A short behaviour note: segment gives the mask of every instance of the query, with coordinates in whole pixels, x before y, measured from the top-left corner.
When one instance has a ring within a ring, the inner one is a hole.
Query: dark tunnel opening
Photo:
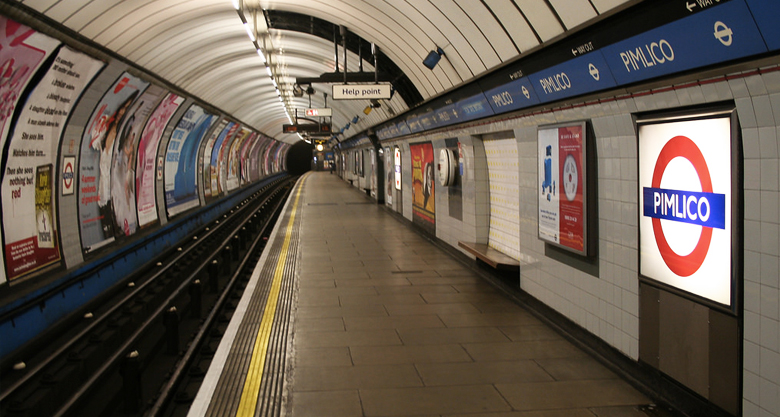
[[[301,175],[309,171],[311,168],[313,145],[307,143],[302,140],[291,147],[287,155],[287,169],[289,174],[294,175]]]

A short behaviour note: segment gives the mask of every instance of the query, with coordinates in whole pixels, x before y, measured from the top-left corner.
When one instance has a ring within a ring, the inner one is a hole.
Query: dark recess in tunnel
[[[291,147],[287,155],[287,169],[289,174],[294,175],[301,175],[309,171],[311,168],[313,145],[307,143],[302,140]]]

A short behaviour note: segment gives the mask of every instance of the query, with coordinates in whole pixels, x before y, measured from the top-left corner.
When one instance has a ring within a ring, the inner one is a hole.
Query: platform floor
[[[651,401],[475,274],[354,188],[330,173],[312,173],[305,177],[298,210],[296,263],[287,263],[295,269],[286,368],[282,416],[303,417],[401,416],[492,417],[647,417],[636,408]],[[251,346],[232,350],[250,352]],[[191,415],[200,415],[195,406]]]

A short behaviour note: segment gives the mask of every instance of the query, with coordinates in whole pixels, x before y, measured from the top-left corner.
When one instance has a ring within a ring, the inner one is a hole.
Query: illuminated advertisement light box
[[[579,122],[540,127],[538,131],[538,181],[537,185],[538,199],[538,238],[546,242],[583,256],[588,256],[587,219],[587,207],[586,122]]]
[[[401,151],[399,147],[395,147],[394,155],[395,173],[395,186],[396,190],[401,190],[402,177],[401,164]]]
[[[733,203],[734,199],[733,152],[733,116],[730,110],[724,114],[672,119],[638,119],[639,153],[639,195],[640,275],[673,288],[727,306],[732,306],[734,282],[733,263],[737,255],[733,249]]]

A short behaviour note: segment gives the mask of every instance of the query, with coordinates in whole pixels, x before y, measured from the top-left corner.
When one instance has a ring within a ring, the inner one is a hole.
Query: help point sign
[[[731,119],[727,115],[722,117],[639,125],[640,273],[646,277],[724,305],[731,305],[732,277],[731,271],[732,259],[732,212]]]

